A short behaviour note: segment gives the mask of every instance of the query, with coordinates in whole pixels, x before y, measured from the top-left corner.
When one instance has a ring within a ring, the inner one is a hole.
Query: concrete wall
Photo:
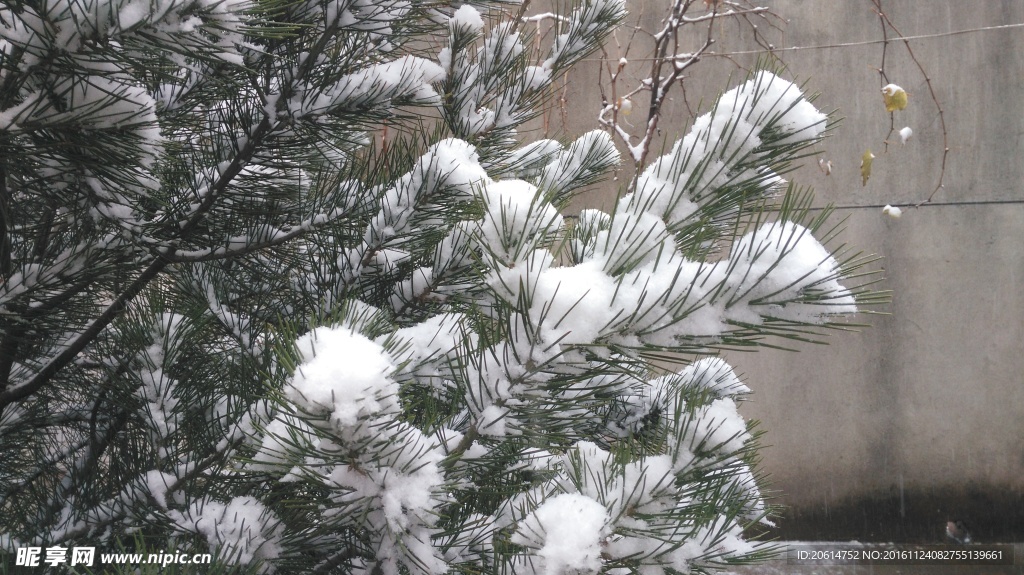
[[[911,48],[928,75],[945,115],[949,149],[943,187],[929,205],[908,207],[928,198],[939,180],[944,138],[927,83],[900,41],[884,48],[887,78],[910,92],[910,107],[896,114],[895,127],[911,126],[915,137],[905,145],[883,143],[891,127],[879,93],[882,43],[777,52],[793,76],[821,95],[816,104],[845,118],[836,133],[820,149],[820,156],[834,162],[830,177],[811,164],[790,178],[817,189],[819,204],[836,203],[839,216],[848,218],[843,239],[851,246],[883,256],[884,288],[894,292],[889,314],[863,317],[872,327],[857,333],[833,333],[830,346],[801,346],[801,353],[766,351],[729,357],[756,393],[744,410],[767,430],[763,465],[789,510],[781,523],[783,537],[939,540],[947,518],[964,518],[980,540],[1024,539],[1024,160],[1024,27],[954,34],[950,32],[1024,22],[1024,2],[1010,0],[974,2],[903,0],[882,3],[904,36],[938,35],[911,41]],[[758,30],[778,48],[859,43],[881,40],[881,24],[869,1],[784,0],[770,3],[772,11],[788,21],[762,20]],[[753,54],[705,58],[668,106],[662,133],[671,141],[686,131],[688,111],[708,102],[757,58]],[[593,62],[571,78],[565,95],[569,135],[593,129],[600,104]],[[716,23],[719,53],[755,49],[749,27],[732,22]],[[668,1],[634,0],[630,12],[649,30],[655,30]],[[627,68],[643,75],[644,35],[636,36]],[[877,155],[871,180],[862,188],[858,167],[866,148]],[[581,199],[578,204],[609,206],[615,191],[606,188]],[[890,219],[881,213],[883,204],[904,205],[902,219]],[[618,44],[625,45],[629,33],[620,30]]]

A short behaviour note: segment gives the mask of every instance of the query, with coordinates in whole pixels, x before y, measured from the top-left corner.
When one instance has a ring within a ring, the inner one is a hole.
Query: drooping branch
[[[930,77],[911,47],[909,38],[904,35],[896,26],[882,7],[882,0],[873,0],[874,10],[882,23],[883,44],[882,63],[878,71],[886,84],[885,62],[886,48],[889,42],[885,28],[891,29],[903,43],[908,54],[922,76],[928,88],[930,97],[936,107],[942,135],[943,147],[941,162],[937,184],[928,197],[917,204],[917,206],[931,202],[934,197],[944,186],[944,180],[949,152],[949,145],[948,132],[944,117],[944,110],[936,92]],[[889,136],[894,130],[894,121],[891,119]]]

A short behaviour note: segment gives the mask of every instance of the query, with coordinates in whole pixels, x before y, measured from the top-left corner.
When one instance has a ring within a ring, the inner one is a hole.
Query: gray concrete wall
[[[763,465],[789,510],[782,522],[784,537],[939,539],[947,518],[961,517],[974,526],[977,539],[1024,538],[1024,209],[1022,183],[1024,172],[1024,28],[951,33],[1024,22],[1024,2],[1011,0],[970,2],[903,0],[882,3],[892,20],[906,36],[937,35],[912,40],[910,46],[930,79],[945,115],[949,148],[943,188],[922,208],[906,207],[927,199],[939,180],[944,138],[927,83],[901,42],[891,42],[884,51],[887,77],[910,92],[910,107],[896,114],[895,127],[911,126],[915,137],[905,146],[883,143],[891,126],[879,91],[883,44],[875,43],[777,52],[793,78],[805,80],[809,90],[820,92],[819,108],[838,111],[844,122],[818,152],[834,164],[829,177],[811,165],[790,178],[817,189],[818,204],[836,203],[839,216],[848,218],[843,239],[851,246],[883,256],[884,288],[894,292],[889,314],[861,317],[873,326],[857,333],[833,333],[828,346],[802,345],[799,353],[766,351],[729,357],[756,393],[744,410],[767,430]],[[777,48],[861,43],[881,40],[881,24],[869,1],[786,0],[769,3],[773,12],[787,21],[762,21],[758,28]],[[757,56],[706,57],[668,106],[662,133],[670,141],[686,132],[688,112],[726,88],[730,74],[738,79]],[[573,122],[563,128],[571,135],[593,128],[599,106],[595,62],[570,79],[565,102]],[[721,53],[755,49],[748,26],[721,21],[717,49]],[[668,0],[633,0],[630,11],[649,30],[655,29]],[[858,161],[867,148],[877,155],[871,180],[862,188]],[[629,55],[629,68],[642,76],[643,35],[639,35]],[[606,188],[581,199],[578,205],[609,205],[615,193]],[[882,215],[883,204],[904,205],[902,219],[891,219]],[[629,33],[620,30],[618,42],[624,46]]]

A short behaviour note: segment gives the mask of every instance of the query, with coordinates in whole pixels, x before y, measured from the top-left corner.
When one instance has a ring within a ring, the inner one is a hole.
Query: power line
[[[837,210],[881,209],[888,205],[894,207],[902,208],[965,206],[996,205],[1015,205],[1024,204],[1024,199],[1007,199],[1003,200],[973,200],[951,201],[936,201],[921,203],[883,204],[843,205],[833,205],[827,206],[828,209]],[[817,210],[826,209],[825,207],[815,207],[811,210]]]
[[[738,51],[732,52],[707,52],[705,56],[727,57],[745,55],[755,55],[769,53],[788,52],[855,47],[895,42],[946,37],[982,32],[1024,28],[1024,23],[1013,23],[1011,24],[998,25],[936,33],[907,36],[851,42],[809,46],[796,46],[766,49]],[[630,61],[651,61],[655,58],[629,58]],[[587,60],[600,60],[589,58]]]
[[[983,27],[938,33],[869,40],[864,41],[812,46],[798,46],[757,50],[742,51],[714,54],[720,56],[727,56],[757,54],[780,52],[808,50],[842,48],[877,44],[893,42],[935,38],[946,37],[981,32],[1020,28],[1024,27],[1024,23],[1009,24]]]
[[[832,204],[825,206],[813,206],[806,209],[812,211],[820,211],[825,209],[829,209],[834,211],[843,210],[877,210],[882,209],[888,206],[904,209],[908,209],[930,207],[951,207],[997,205],[1020,205],[1024,204],[1024,199],[1008,199],[1004,200],[985,200],[937,201],[922,203],[871,204],[853,205],[836,205]],[[578,215],[564,215],[565,218],[574,220],[578,218]]]

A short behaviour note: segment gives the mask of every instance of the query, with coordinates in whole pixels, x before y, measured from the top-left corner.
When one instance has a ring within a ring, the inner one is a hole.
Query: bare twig
[[[514,34],[516,32],[520,23],[531,21],[539,22],[539,20],[548,17],[558,18],[558,16],[552,13],[548,13],[530,17],[524,17],[531,4],[532,0],[523,0],[517,12],[516,17],[512,19],[510,31]]]
[[[533,15],[528,17],[520,17],[517,21],[537,23],[544,20],[554,20],[560,22],[571,22],[570,18],[550,12]]]
[[[888,51],[889,40],[888,35],[888,29],[882,14],[880,0],[872,0],[875,2],[876,12],[879,16],[879,23],[881,27],[882,40],[883,38],[881,61],[877,70],[879,74],[880,84],[882,88],[890,83],[886,70],[886,59]],[[895,112],[889,112],[890,120],[890,125],[889,130],[883,142],[884,149],[884,153],[888,152],[889,141],[895,129]]]
[[[659,132],[659,126],[663,108],[673,85],[682,85],[687,70],[699,62],[707,55],[715,55],[710,50],[716,43],[716,22],[721,22],[721,18],[731,18],[749,25],[755,32],[759,45],[767,46],[757,33],[753,18],[767,19],[772,14],[768,8],[756,6],[743,2],[717,1],[673,0],[670,9],[662,21],[661,29],[653,34],[635,26],[633,36],[641,32],[647,33],[654,43],[651,57],[636,60],[650,65],[647,77],[638,81],[632,89],[624,90],[620,85],[623,70],[628,62],[626,52],[619,45],[618,62],[606,51],[601,53],[604,66],[600,79],[601,84],[602,108],[598,115],[598,123],[611,133],[627,150],[634,164],[634,177],[629,186],[629,192],[635,187],[638,175],[647,163],[651,147]],[[641,135],[633,135],[622,123],[632,126],[622,118],[625,106],[632,107],[632,98],[642,92],[650,92],[646,108],[646,116]],[[702,43],[695,49],[686,49],[681,44],[681,38],[692,37],[692,33],[684,33],[685,27],[706,24]],[[699,6],[707,7],[709,12],[689,16]],[[608,72],[608,89],[602,84],[604,70]]]
[[[768,13],[768,7],[755,7],[750,9],[731,10],[724,12],[720,12],[714,11],[706,15],[691,18],[683,17],[682,21],[685,23],[697,23],[714,20],[717,18],[735,16],[739,16]]]

